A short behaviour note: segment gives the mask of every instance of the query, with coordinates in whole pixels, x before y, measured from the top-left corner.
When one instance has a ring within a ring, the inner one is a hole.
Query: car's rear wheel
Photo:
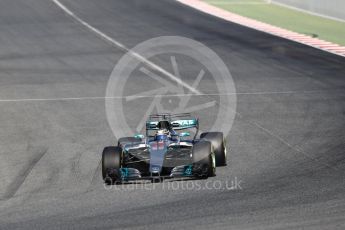
[[[193,171],[197,177],[202,178],[212,177],[216,175],[216,167],[215,156],[212,150],[212,146],[210,142],[206,141],[200,141],[202,142],[197,142],[193,147],[192,151]]]
[[[216,166],[226,166],[227,164],[226,148],[226,144],[224,136],[222,132],[205,132],[207,133],[203,133],[200,135],[200,139],[203,139],[208,141],[212,143],[214,153],[215,153],[216,162]]]
[[[122,153],[122,149],[119,147],[115,147],[111,146],[109,147],[105,147],[102,154],[102,176],[104,181],[108,184],[116,183],[117,182],[121,179],[120,174],[121,163]]]

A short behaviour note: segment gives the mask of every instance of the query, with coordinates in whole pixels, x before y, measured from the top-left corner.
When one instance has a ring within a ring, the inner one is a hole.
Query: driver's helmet
[[[160,131],[159,129],[155,135],[155,141],[164,141],[168,139],[168,137],[169,131],[168,131],[165,129],[161,129]]]

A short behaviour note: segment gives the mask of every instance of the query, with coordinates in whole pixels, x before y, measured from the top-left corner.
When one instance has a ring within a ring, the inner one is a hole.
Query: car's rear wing
[[[158,114],[152,114],[149,116],[149,120],[166,120],[171,121],[172,119],[181,118],[190,118],[191,116],[191,114],[189,113],[170,114],[168,113],[162,113]]]
[[[188,113],[184,113],[182,114],[157,114],[151,115],[150,114],[149,119],[146,123],[146,129],[149,130],[158,130],[158,123],[163,120],[167,121],[171,124],[171,128],[175,130],[180,130],[185,129],[194,128],[198,129],[199,125],[198,119],[191,116],[192,115]]]
[[[171,122],[172,128],[175,130],[179,130],[193,128],[198,128],[199,124],[198,123],[198,119],[194,118],[193,119],[177,120]]]

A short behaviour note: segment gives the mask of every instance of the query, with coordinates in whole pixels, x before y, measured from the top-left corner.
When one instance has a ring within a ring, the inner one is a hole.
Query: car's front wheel
[[[200,178],[203,178],[212,177],[216,175],[216,165],[215,156],[212,150],[212,146],[210,142],[206,141],[202,141],[197,143],[193,146],[192,153],[193,169],[194,175]]]
[[[120,147],[117,147],[109,146],[110,147],[105,147],[102,154],[102,177],[104,181],[108,184],[116,183],[117,182],[121,179],[120,174],[122,152],[122,150]]]
[[[211,142],[215,154],[216,162],[216,166],[226,166],[227,164],[227,159],[226,144],[224,136],[222,132],[205,132],[207,133],[203,133],[200,135],[200,139],[206,140],[210,142]]]

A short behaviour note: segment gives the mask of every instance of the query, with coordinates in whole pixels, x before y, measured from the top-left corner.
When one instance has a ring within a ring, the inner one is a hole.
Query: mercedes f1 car
[[[216,166],[224,166],[227,164],[226,155],[226,145],[223,133],[219,132],[210,132],[202,133],[199,139],[196,138],[199,130],[199,123],[198,119],[193,117],[189,114],[156,114],[150,116],[146,124],[146,135],[136,135],[132,137],[125,137],[118,139],[118,146],[110,146],[104,148],[102,156],[102,176],[105,183],[121,183],[133,180],[138,180],[147,179],[153,181],[160,181],[167,178],[206,178],[216,176]],[[192,136],[191,131],[194,133]],[[190,132],[187,132],[188,128]]]

